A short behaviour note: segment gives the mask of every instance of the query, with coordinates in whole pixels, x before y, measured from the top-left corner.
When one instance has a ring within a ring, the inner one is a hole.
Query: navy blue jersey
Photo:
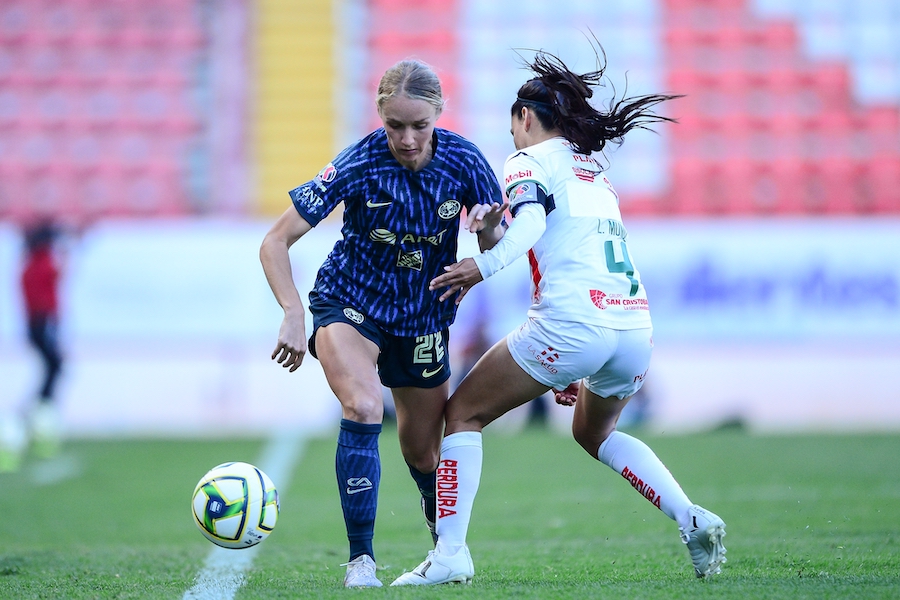
[[[346,303],[363,312],[389,334],[401,336],[423,335],[447,328],[454,320],[456,307],[453,301],[439,302],[440,291],[430,291],[427,284],[447,266],[455,262],[461,210],[482,203],[502,202],[502,196],[496,176],[475,144],[452,132],[436,128],[433,139],[434,154],[430,162],[417,173],[403,167],[391,154],[384,129],[380,128],[343,151],[313,179],[290,192],[294,207],[314,227],[343,201],[344,205],[342,236],[318,272],[314,289],[320,295]]]

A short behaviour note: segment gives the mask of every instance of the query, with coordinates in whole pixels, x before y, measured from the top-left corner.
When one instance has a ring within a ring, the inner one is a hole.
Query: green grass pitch
[[[380,440],[384,469],[376,534],[376,557],[384,589],[355,591],[341,588],[347,549],[333,471],[334,434],[308,440],[288,485],[280,488],[282,512],[273,534],[261,545],[236,599],[377,597],[382,598],[696,598],[741,599],[900,598],[900,434],[842,435],[753,435],[737,431],[641,437],[655,449],[694,501],[720,514],[727,523],[728,560],[720,576],[696,581],[675,525],[611,470],[588,457],[570,438],[533,429],[517,434],[486,432],[484,474],[468,540],[477,570],[473,585],[428,588],[387,588],[393,578],[422,561],[431,541],[419,513],[417,493],[399,454],[395,430],[387,426]],[[193,585],[212,547],[191,522],[190,494],[204,471],[224,460],[258,461],[264,440],[83,440],[69,443],[55,464],[30,460],[18,474],[0,474],[0,598],[128,599],[133,598],[181,598]]]

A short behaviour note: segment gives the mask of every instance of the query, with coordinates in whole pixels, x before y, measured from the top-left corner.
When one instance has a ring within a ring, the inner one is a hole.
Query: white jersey
[[[557,137],[515,152],[506,160],[504,173],[505,189],[513,216],[526,204],[535,202],[534,193],[526,193],[522,183],[537,185],[546,197],[543,201],[547,228],[528,253],[532,277],[533,303],[528,312],[529,317],[581,322],[622,330],[650,327],[651,321],[647,296],[626,244],[627,233],[622,221],[616,193],[596,160],[590,156],[575,152],[565,138]]]

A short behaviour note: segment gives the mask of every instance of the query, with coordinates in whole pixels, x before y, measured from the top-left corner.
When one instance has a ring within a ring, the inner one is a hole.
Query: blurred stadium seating
[[[511,42],[501,50],[533,45],[550,49],[573,44],[572,31],[593,31],[614,56],[610,66],[629,71],[629,93],[661,91],[686,95],[666,109],[681,125],[663,128],[661,140],[632,143],[639,148],[620,161],[617,185],[638,190],[628,194],[631,215],[844,215],[900,213],[900,101],[900,55],[894,42],[900,30],[900,5],[892,0],[812,2],[761,0],[646,0],[598,4],[576,0],[563,11],[543,2],[478,3],[444,0],[368,0],[364,5],[365,103],[343,109],[366,111],[355,137],[379,124],[369,102],[381,72],[399,59],[415,56],[433,64],[441,74],[449,104],[440,125],[463,132],[485,147],[492,162],[501,162],[508,148],[506,126],[497,112],[508,104],[509,89],[523,74],[509,70],[509,56],[497,57],[495,37]],[[222,118],[210,74],[218,49],[213,40],[215,13],[226,5],[190,0],[10,0],[0,5],[0,218],[18,221],[44,210],[87,221],[110,216],[158,216],[224,212],[253,214],[255,203],[248,198],[219,205],[207,198],[210,184],[223,171],[210,132]],[[258,126],[269,132],[268,114],[283,124],[294,109],[301,121],[303,112],[267,98],[281,89],[264,83],[277,62],[262,60]],[[273,15],[287,7],[276,0],[239,3],[268,16],[258,31],[283,36]],[[264,179],[276,162],[263,135],[255,167]],[[331,150],[300,158],[304,178]],[[661,170],[652,186],[645,181],[649,170]],[[265,212],[275,212],[279,201],[261,203]],[[252,83],[244,82],[243,102],[252,95]],[[304,22],[296,14],[281,24]],[[255,114],[244,106],[242,118]]]
[[[771,18],[755,14],[753,3],[734,0],[667,0],[665,41],[669,90],[688,95],[674,110],[682,125],[671,128],[672,195],[662,211],[680,214],[833,214],[900,213],[900,189],[875,191],[872,178],[892,179],[900,151],[897,104],[863,105],[853,94],[849,61],[812,59],[801,43],[801,24],[793,16],[816,21],[815,1],[802,13]],[[870,13],[875,26],[878,13]]]
[[[0,218],[24,219],[46,213],[89,222],[101,217],[183,215],[196,212],[188,187],[192,166],[188,154],[205,125],[204,110],[192,98],[202,85],[201,68],[207,41],[199,3],[175,0],[106,2],[98,0],[12,1],[0,5],[0,175]]]

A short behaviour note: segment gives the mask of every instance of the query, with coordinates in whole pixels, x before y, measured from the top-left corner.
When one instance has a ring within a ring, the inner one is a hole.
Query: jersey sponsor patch
[[[413,269],[421,272],[424,262],[422,250],[411,251],[413,252],[407,252],[400,250],[398,255],[397,266],[400,267]]]
[[[553,347],[535,348],[532,344],[528,344],[528,350],[540,366],[550,373],[555,375],[558,371],[557,368],[552,364],[558,360],[559,360],[559,355]]]
[[[329,183],[334,180],[337,174],[337,170],[332,163],[328,163],[317,175],[315,178],[323,183]]]
[[[581,180],[586,182],[593,183],[597,175],[600,175],[600,173],[579,167],[573,167],[572,169],[576,177]]]
[[[505,179],[505,185],[508,186],[513,182],[520,179],[523,179],[532,177],[532,171],[527,169],[513,173],[509,174]]]
[[[305,207],[311,212],[314,212],[324,204],[324,200],[317,194],[315,192],[312,187],[308,185],[305,185],[291,190],[290,194],[295,203],[300,204]]]

